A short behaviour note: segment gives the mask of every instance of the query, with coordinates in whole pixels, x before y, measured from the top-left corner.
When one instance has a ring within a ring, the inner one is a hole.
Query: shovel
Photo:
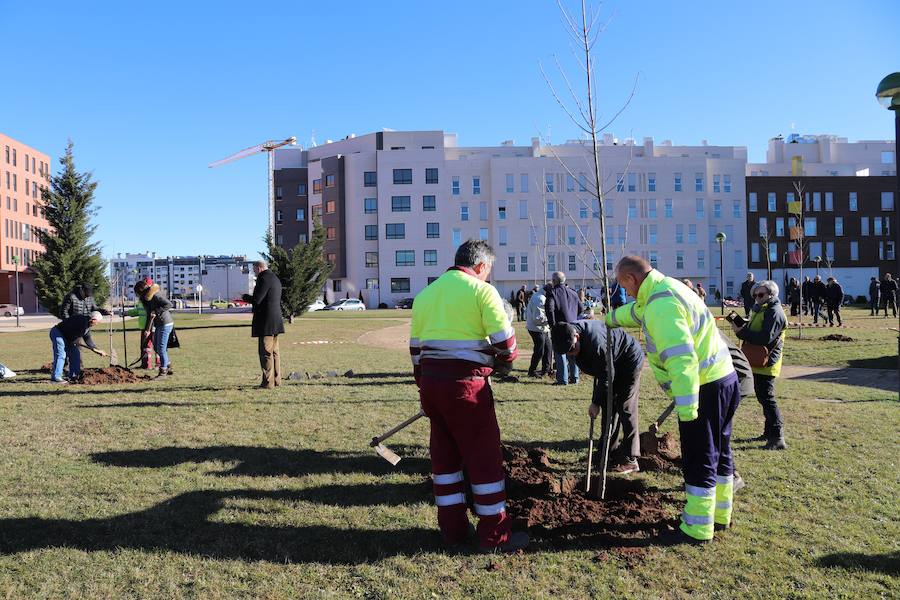
[[[662,424],[668,417],[673,411],[675,406],[675,402],[673,400],[664,410],[659,416],[649,427],[649,431],[654,434],[654,435],[658,433]]]
[[[585,494],[589,493],[591,489],[592,463],[593,453],[594,437],[593,439],[595,419],[593,417],[590,419],[589,434],[589,445],[587,469],[587,473],[585,487]]]
[[[402,458],[381,443],[401,430],[405,428],[425,415],[424,411],[420,410],[419,412],[406,420],[385,432],[381,436],[373,437],[370,443],[370,447],[374,448],[377,454],[395,466]]]
[[[107,356],[109,359],[109,366],[117,366],[119,365],[117,353],[114,348],[111,348]],[[79,343],[78,346],[92,351],[94,350],[88,346],[84,344]]]

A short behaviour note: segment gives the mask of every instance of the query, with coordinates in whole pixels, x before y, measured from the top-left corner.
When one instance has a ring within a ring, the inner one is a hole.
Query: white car
[[[339,300],[328,305],[322,310],[351,311],[361,311],[366,309],[364,303],[357,299],[350,298]]]
[[[25,315],[23,307],[12,304],[0,304],[0,314],[7,317],[16,316],[16,314],[21,315]]]
[[[326,306],[323,301],[318,299],[308,306],[307,312],[312,312],[321,310],[325,308]]]

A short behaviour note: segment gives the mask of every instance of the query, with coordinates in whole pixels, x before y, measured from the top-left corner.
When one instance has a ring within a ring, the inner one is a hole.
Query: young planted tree
[[[278,276],[282,284],[282,314],[292,324],[296,316],[302,315],[317,298],[333,267],[325,258],[324,249],[326,238],[325,230],[317,219],[314,224],[312,239],[305,243],[299,243],[290,250],[286,250],[274,243],[270,233],[265,238],[268,252],[260,254],[269,264],[269,268]]]
[[[93,181],[89,172],[80,173],[76,170],[73,153],[73,145],[70,141],[60,162],[63,168],[59,174],[50,176],[50,186],[41,189],[42,202],[50,230],[34,229],[38,239],[43,245],[45,250],[32,264],[35,278],[36,293],[41,304],[54,315],[59,316],[62,302],[76,284],[87,283],[92,286],[95,299],[100,306],[106,301],[109,287],[105,272],[105,264],[98,243],[91,241],[97,226],[90,224],[97,211],[92,205],[97,182]]]

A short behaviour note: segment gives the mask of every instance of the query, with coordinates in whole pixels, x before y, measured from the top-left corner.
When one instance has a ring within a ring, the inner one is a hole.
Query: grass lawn
[[[21,374],[0,387],[0,598],[579,598],[619,596],[625,598],[875,598],[900,597],[900,468],[897,451],[900,411],[897,391],[802,380],[779,380],[777,390],[786,421],[788,452],[764,452],[757,443],[735,442],[736,463],[749,486],[737,494],[734,527],[706,548],[652,548],[642,560],[594,560],[600,548],[534,549],[522,555],[498,557],[446,553],[440,545],[427,477],[427,422],[421,421],[391,439],[390,446],[405,457],[393,468],[367,448],[370,438],[419,410],[407,352],[357,345],[360,334],[403,323],[410,311],[368,311],[364,313],[317,313],[298,319],[281,341],[284,371],[354,370],[360,377],[290,381],[276,391],[257,390],[256,346],[247,321],[176,315],[182,348],[172,352],[175,377],[113,387],[51,386],[45,373],[25,372],[51,360],[47,331],[0,335],[0,360]],[[520,383],[494,384],[503,439],[547,446],[555,460],[582,470],[590,380],[560,389],[524,379],[525,361],[519,360]],[[823,342],[818,338],[838,330],[804,330],[804,341],[787,341],[787,362],[806,365],[889,366],[896,360],[896,320],[870,319],[860,311],[848,310],[846,334],[855,342]],[[748,398],[736,414],[735,438],[753,437],[762,430],[762,414],[754,398]],[[647,425],[665,405],[662,395],[645,371],[640,421]],[[681,485],[675,474],[651,473],[638,475],[668,488]],[[104,360],[85,352],[86,366],[101,366]],[[519,323],[520,347],[528,349],[531,341]],[[136,352],[137,334],[132,323],[130,357]],[[113,340],[123,359],[120,331]],[[95,337],[106,344],[105,331]]]

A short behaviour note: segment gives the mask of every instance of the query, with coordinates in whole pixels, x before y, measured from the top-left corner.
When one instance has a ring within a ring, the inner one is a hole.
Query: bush
[[[383,302],[378,304],[378,309],[387,309],[388,307],[388,305],[386,303]]]

